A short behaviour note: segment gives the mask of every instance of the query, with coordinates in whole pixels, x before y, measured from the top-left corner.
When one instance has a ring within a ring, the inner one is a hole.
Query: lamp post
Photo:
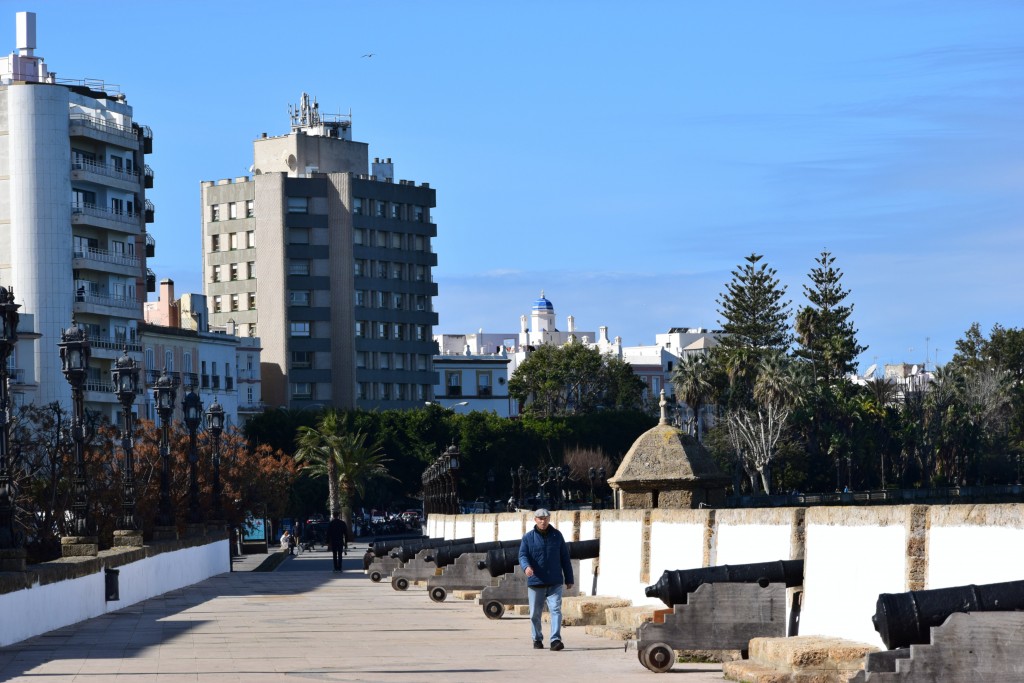
[[[124,466],[122,472],[122,515],[118,523],[119,530],[134,533],[118,535],[122,537],[137,536],[138,525],[135,515],[136,497],[135,499],[133,450],[134,438],[134,422],[132,408],[138,389],[139,369],[134,359],[129,356],[127,346],[125,346],[123,355],[116,360],[111,370],[111,377],[115,393],[122,407],[123,423],[121,442],[124,455]],[[141,543],[141,536],[137,539]]]
[[[458,483],[457,479],[460,462],[461,454],[456,444],[451,444],[444,455],[445,469],[450,485],[450,514],[457,514],[459,511],[458,498]]]
[[[86,330],[79,327],[73,317],[71,327],[62,331],[59,347],[63,374],[72,388],[72,436],[74,443],[74,464],[72,518],[72,532],[77,539],[69,543],[62,542],[62,548],[67,545],[91,545],[85,538],[89,536],[88,506],[84,457],[84,446],[86,438],[86,431],[84,415],[84,388],[88,372],[91,349]],[[76,554],[97,554],[87,550]]]
[[[203,411],[203,404],[199,397],[191,386],[182,401],[183,420],[189,433],[189,450],[188,454],[189,466],[189,511],[188,520],[191,525],[198,525],[202,523],[203,519],[200,507],[198,480],[198,466],[197,431],[202,421]],[[193,529],[193,534],[197,529]]]
[[[214,519],[219,521],[223,519],[222,504],[222,492],[220,478],[220,439],[223,431],[225,412],[214,396],[214,401],[207,412],[207,425],[213,439],[213,452],[212,456],[213,466],[213,479],[212,506]]]
[[[161,375],[154,384],[153,397],[157,412],[161,419],[161,430],[160,453],[162,464],[160,487],[160,495],[157,522],[157,527],[163,527],[154,534],[162,538],[174,538],[176,534],[174,528],[175,523],[170,491],[171,471],[169,436],[170,423],[173,412],[176,395],[176,388],[165,366]]]
[[[21,307],[14,302],[13,288],[0,287],[0,571],[20,571],[25,569],[25,552],[22,546],[22,538],[15,528],[15,515],[13,477],[13,466],[9,449],[9,425],[10,403],[8,387],[8,361],[15,348],[19,318],[17,310]]]

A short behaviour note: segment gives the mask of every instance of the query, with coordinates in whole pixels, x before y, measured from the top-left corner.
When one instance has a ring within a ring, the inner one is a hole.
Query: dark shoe
[[[536,649],[544,649],[543,641],[537,640],[533,642],[533,648]]]
[[[559,651],[564,649],[563,643],[559,640],[551,641],[550,648],[553,651]]]

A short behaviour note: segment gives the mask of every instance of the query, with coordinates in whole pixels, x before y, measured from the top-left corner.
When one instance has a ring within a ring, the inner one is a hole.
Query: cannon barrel
[[[518,539],[513,541],[500,541],[479,543],[444,545],[435,549],[434,558],[435,564],[439,567],[444,567],[454,563],[455,559],[465,553],[482,553],[514,546],[517,553],[520,542]]]
[[[426,537],[421,537],[412,539],[408,538],[400,539],[394,539],[382,541],[375,541],[370,544],[370,549],[374,557],[381,557],[385,556],[392,550],[399,547],[404,544],[412,542],[416,542],[422,540],[429,540],[442,541],[445,539],[436,538],[430,539]]]
[[[666,570],[656,583],[645,588],[646,597],[658,597],[669,607],[686,603],[686,595],[696,590],[701,584],[718,583],[774,583],[784,582],[787,587],[803,585],[803,560],[781,560],[772,562],[732,565],[726,565],[684,570]]]
[[[930,640],[930,628],[943,624],[950,614],[957,612],[1000,611],[1015,611],[1024,610],[1024,581],[1007,582],[916,591],[894,594],[880,593],[876,605],[876,612],[872,619],[875,629],[889,649],[907,647],[913,644],[928,644]]]
[[[487,569],[491,577],[498,577],[514,571],[519,562],[519,548],[521,541],[517,540],[512,546],[487,551],[487,558],[477,563],[479,569]],[[571,542],[567,543],[570,559],[591,559],[599,556],[600,540],[587,540],[589,541]]]
[[[427,549],[434,549],[443,545],[472,543],[475,540],[471,537],[466,538],[449,540],[441,539],[426,539],[405,543],[391,551],[391,557],[398,559],[403,563],[411,560],[420,550]]]

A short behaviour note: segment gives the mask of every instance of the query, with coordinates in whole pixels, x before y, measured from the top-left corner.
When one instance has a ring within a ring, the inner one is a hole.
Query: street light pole
[[[213,494],[212,506],[214,519],[219,522],[223,520],[222,495],[220,476],[220,440],[224,425],[224,411],[215,397],[213,403],[207,411],[207,424],[213,439]]]
[[[72,536],[62,539],[62,554],[66,556],[96,556],[98,552],[97,538],[90,536],[91,525],[88,515],[88,503],[84,454],[85,442],[87,438],[84,412],[84,388],[88,373],[91,348],[86,330],[79,327],[73,317],[71,327],[62,331],[59,347],[63,373],[72,389],[72,438],[74,442],[74,463],[72,517]]]
[[[115,532],[115,546],[142,546],[142,538],[135,515],[136,497],[135,498],[133,449],[134,443],[134,420],[132,408],[138,389],[139,369],[134,359],[129,356],[127,346],[125,346],[123,355],[115,361],[111,374],[115,393],[122,407],[123,421],[121,440],[124,455],[124,466],[122,472],[122,515],[118,522],[118,528]]]
[[[8,383],[8,362],[17,342],[17,329],[19,321],[18,304],[14,303],[13,288],[0,287],[0,571],[25,571],[26,552],[23,547],[22,535],[15,529],[15,494],[13,482],[13,465],[9,447],[10,403]]]
[[[203,516],[200,508],[198,478],[198,464],[197,431],[202,421],[203,406],[200,398],[191,386],[182,401],[182,407],[184,422],[189,434],[189,450],[188,454],[189,466],[189,511],[188,520],[191,527],[189,535],[201,535],[205,534],[205,529],[200,530],[197,526],[202,524]]]
[[[160,495],[157,522],[157,528],[154,532],[154,538],[165,539],[173,539],[177,537],[170,490],[171,474],[169,435],[170,423],[173,412],[176,395],[176,388],[165,366],[161,375],[154,384],[153,395],[157,412],[161,419],[161,429],[160,452],[162,464],[160,486]]]

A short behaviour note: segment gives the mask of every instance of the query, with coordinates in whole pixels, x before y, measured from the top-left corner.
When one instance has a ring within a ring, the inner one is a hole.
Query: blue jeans
[[[563,586],[560,584],[555,586],[528,587],[528,592],[532,635],[534,641],[543,641],[542,620],[543,607],[546,602],[550,614],[551,626],[551,642],[561,640],[560,632],[562,619],[561,608]]]

